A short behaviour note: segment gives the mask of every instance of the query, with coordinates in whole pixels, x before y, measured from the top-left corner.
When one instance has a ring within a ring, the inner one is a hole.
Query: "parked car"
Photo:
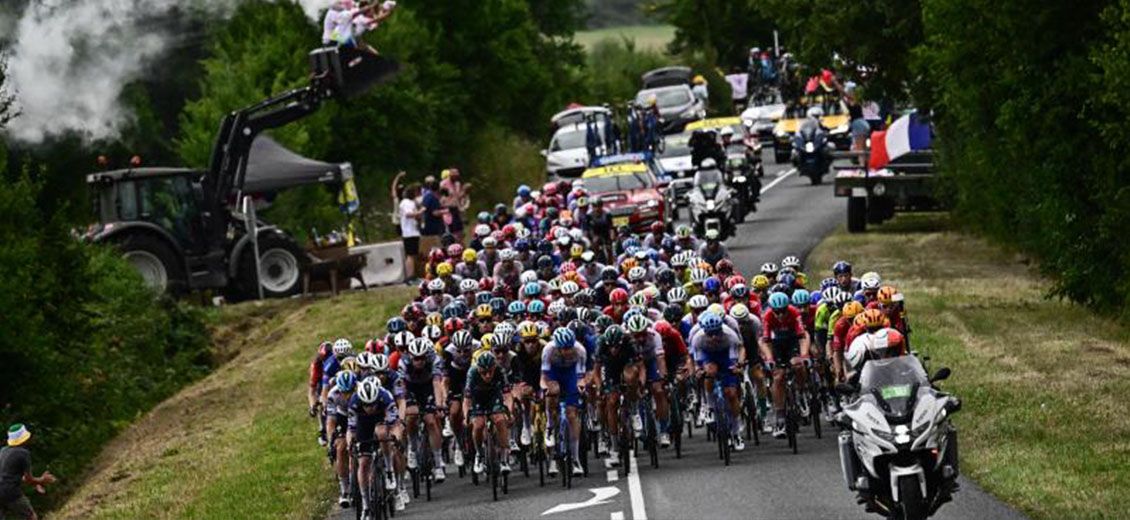
[[[601,201],[612,216],[614,226],[628,225],[636,232],[646,232],[651,223],[658,222],[668,223],[670,219],[667,213],[670,207],[670,202],[665,192],[666,182],[659,179],[647,163],[642,162],[626,162],[590,168],[583,173],[584,186],[590,197]]]
[[[590,159],[586,143],[587,130],[585,123],[571,123],[557,129],[550,141],[548,148],[541,152],[546,158],[546,169],[548,177],[569,178],[575,178],[581,175],[589,165]],[[598,131],[603,137],[603,128],[598,127]]]
[[[780,119],[784,117],[787,107],[778,93],[773,93],[773,99],[756,104],[751,100],[749,107],[740,114],[740,118],[744,121],[752,133],[758,137],[762,142],[770,142],[773,138],[773,130]]]
[[[678,133],[690,122],[704,118],[706,113],[705,104],[693,94],[690,87],[685,84],[674,85],[640,90],[634,100],[637,104],[646,106],[649,99],[654,96],[662,121],[662,129],[664,133]]]

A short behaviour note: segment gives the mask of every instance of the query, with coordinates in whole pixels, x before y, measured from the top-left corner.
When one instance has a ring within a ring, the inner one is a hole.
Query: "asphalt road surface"
[[[836,428],[825,426],[823,439],[816,439],[810,427],[803,427],[798,438],[799,454],[792,454],[785,441],[763,435],[759,446],[749,442],[745,451],[733,454],[732,465],[725,468],[718,458],[715,444],[706,440],[704,430],[696,430],[694,439],[684,439],[682,459],[676,460],[672,449],[661,452],[658,470],[647,465],[646,454],[640,454],[643,466],[624,479],[603,466],[603,461],[590,461],[590,476],[574,480],[573,489],[563,490],[559,479],[539,488],[536,470],[528,479],[515,470],[510,480],[509,494],[494,503],[489,486],[476,486],[452,470],[446,482],[434,489],[431,503],[416,498],[396,517],[428,519],[593,519],[597,520],[690,519],[875,519],[880,517],[863,511],[843,482],[836,444]],[[795,174],[788,165],[773,165],[768,153],[761,205],[727,244],[738,267],[746,273],[755,272],[764,261],[778,262],[789,254],[804,257],[825,236],[845,219],[845,201],[833,197],[829,175],[822,186],[811,186],[808,179]],[[1023,519],[1023,515],[984,492],[964,478],[954,501],[941,507],[935,519]],[[353,509],[334,514],[338,519],[353,518]],[[827,267],[808,271],[823,272]]]

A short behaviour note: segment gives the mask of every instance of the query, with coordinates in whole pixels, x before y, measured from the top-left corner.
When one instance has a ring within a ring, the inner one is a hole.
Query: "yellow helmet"
[[[427,315],[425,319],[426,325],[442,326],[443,319],[441,314],[438,312],[432,312]]]
[[[571,258],[580,258],[583,254],[585,250],[584,246],[578,243],[574,243],[570,249],[570,254]]]
[[[491,318],[493,314],[493,310],[489,303],[484,303],[477,306],[474,314],[476,318],[483,319],[487,319]]]
[[[341,370],[351,372],[355,374],[358,373],[358,363],[355,357],[347,357],[341,362],[340,367]]]
[[[801,287],[806,287],[808,282],[807,275],[803,272],[797,272],[795,276],[796,284]]]
[[[540,334],[538,326],[533,321],[524,321],[519,324],[518,328],[519,336],[523,339],[537,338]]]
[[[475,262],[477,259],[477,252],[473,249],[466,249],[462,254],[462,259],[464,262],[471,263]]]
[[[450,263],[444,262],[439,264],[436,268],[436,272],[438,276],[443,277],[451,275],[453,271],[453,268]]]
[[[841,312],[843,316],[849,319],[854,318],[864,312],[864,308],[862,304],[857,301],[853,300],[845,304]]]
[[[751,280],[751,284],[754,289],[759,291],[767,289],[769,286],[769,280],[766,275],[759,274],[754,276]]]
[[[706,80],[704,76],[700,74],[695,76],[694,75],[693,82],[695,84],[705,84]]]
[[[492,348],[493,340],[493,333],[485,333],[480,339],[480,345],[483,350],[489,350]]]

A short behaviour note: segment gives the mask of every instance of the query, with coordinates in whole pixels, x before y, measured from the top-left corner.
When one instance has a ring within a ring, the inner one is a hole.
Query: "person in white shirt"
[[[400,229],[405,252],[405,276],[407,281],[417,277],[417,257],[419,253],[420,233],[420,218],[425,210],[414,200],[419,192],[419,187],[416,183],[406,188],[398,205],[398,212],[400,220]]]

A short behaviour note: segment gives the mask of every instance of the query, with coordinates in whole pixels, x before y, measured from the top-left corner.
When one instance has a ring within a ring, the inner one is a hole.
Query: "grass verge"
[[[1045,297],[1049,282],[1037,276],[1024,259],[980,239],[952,231],[947,216],[931,215],[904,215],[865,234],[835,233],[816,248],[807,262],[820,273],[840,257],[852,261],[859,273],[874,270],[907,295],[912,347],[932,357],[931,367],[950,366],[955,374],[942,386],[963,399],[963,411],[954,417],[960,431],[963,472],[991,493],[1037,519],[1122,517],[1130,507],[1130,407],[1124,397],[1130,394],[1130,328],[1096,316],[1081,307]]]
[[[315,424],[305,413],[306,367],[319,340],[345,335],[358,342],[382,329],[384,321],[412,295],[408,288],[392,287],[342,295],[333,299],[295,299],[243,304],[223,309],[215,324],[216,349],[231,360],[206,378],[171,397],[133,425],[105,448],[84,484],[54,516],[65,518],[242,518],[324,518],[334,486],[323,455],[314,442]]]
[[[635,41],[635,49],[646,50],[664,51],[666,47],[674,38],[675,27],[667,25],[639,25],[635,26],[623,26],[575,32],[575,41],[587,49],[591,49],[598,42],[609,39],[620,41],[626,39]]]

